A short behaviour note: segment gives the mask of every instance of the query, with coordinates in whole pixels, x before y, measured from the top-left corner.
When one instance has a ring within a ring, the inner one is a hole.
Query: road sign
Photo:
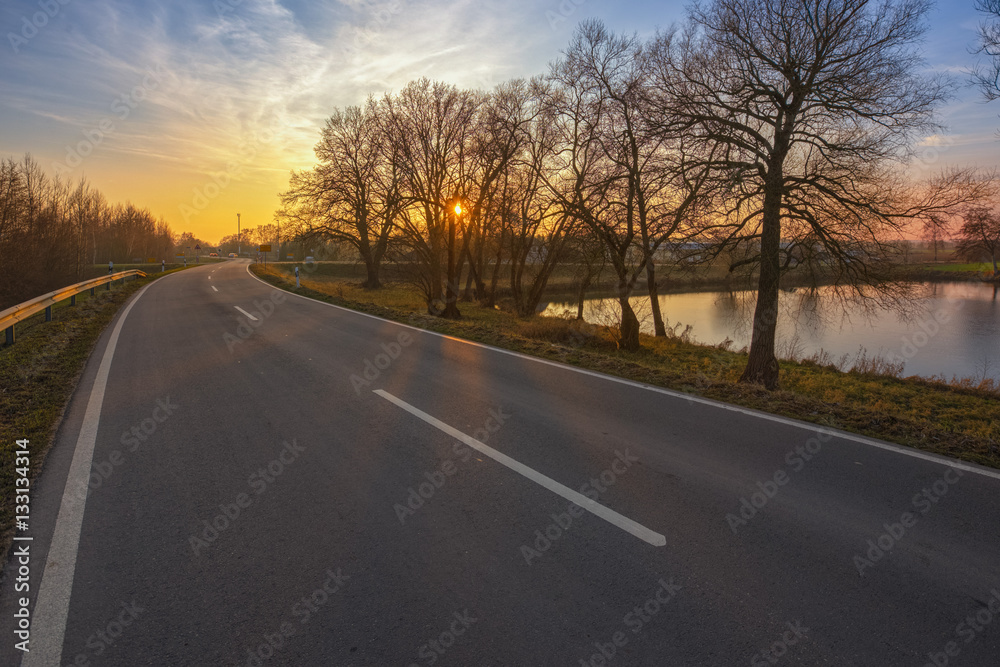
[[[270,252],[271,250],[271,245],[269,244],[263,244],[259,246],[259,251],[262,252]]]

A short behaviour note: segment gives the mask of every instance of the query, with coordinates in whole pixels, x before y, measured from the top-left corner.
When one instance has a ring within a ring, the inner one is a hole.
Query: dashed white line
[[[545,365],[619,384],[637,388],[707,406],[813,432],[829,433],[838,439],[850,441],[909,457],[947,466],[991,478],[1000,479],[1000,471],[942,455],[927,452],[808,422],[797,420],[662,387],[643,383],[625,378],[545,359],[483,343],[455,337],[340,306],[279,288],[251,273],[247,264],[247,274],[271,289],[280,289],[292,296],[344,312],[384,322],[416,331],[424,335],[436,337]]]
[[[654,546],[663,546],[667,543],[665,537],[569,488],[473,438],[383,390],[373,390],[378,395],[483,454],[614,525]]]
[[[234,306],[236,310],[240,311],[242,313],[246,316],[252,321],[258,321],[258,318],[241,308],[237,306]]]
[[[213,284],[212,289],[217,292],[218,292],[218,290]]]

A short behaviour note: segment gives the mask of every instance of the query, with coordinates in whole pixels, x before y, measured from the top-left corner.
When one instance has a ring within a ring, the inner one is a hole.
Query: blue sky
[[[608,2],[601,0],[513,0],[409,0],[322,2],[259,0],[196,0],[123,2],[106,0],[5,0],[0,10],[0,155],[32,154],[48,171],[72,180],[85,176],[113,200],[130,199],[163,215],[176,231],[192,230],[211,240],[231,232],[237,210],[250,225],[269,223],[290,169],[308,167],[321,124],[334,108],[362,102],[369,93],[382,94],[422,75],[470,87],[489,87],[506,79],[540,74],[565,46],[577,22],[599,16],[613,29],[648,34],[683,18],[684,2]],[[973,88],[963,88],[942,113],[949,136],[928,138],[927,169],[953,164],[997,165],[1000,104],[984,105]],[[930,69],[953,72],[960,81],[976,58],[969,52],[979,17],[969,1],[939,3],[932,12],[924,48]]]

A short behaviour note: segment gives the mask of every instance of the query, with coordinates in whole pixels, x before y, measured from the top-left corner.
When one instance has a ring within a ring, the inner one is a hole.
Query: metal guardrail
[[[68,298],[71,299],[71,305],[75,305],[77,295],[89,289],[92,296],[98,286],[105,285],[109,291],[113,282],[131,277],[147,277],[146,273],[139,270],[128,270],[77,283],[51,292],[9,308],[0,312],[0,329],[5,330],[5,343],[10,346],[15,341],[14,325],[41,311],[45,310],[45,321],[51,321],[51,310],[53,305]]]

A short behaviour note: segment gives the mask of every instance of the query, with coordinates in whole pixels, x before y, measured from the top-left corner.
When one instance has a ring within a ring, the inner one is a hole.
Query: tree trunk
[[[447,254],[447,265],[444,306],[440,316],[446,319],[461,319],[461,314],[457,306],[458,298],[458,255],[456,245],[456,232],[457,222],[453,216],[449,215],[449,224]]]
[[[770,390],[778,388],[779,368],[775,352],[780,270],[780,206],[781,194],[779,189],[771,188],[766,191],[763,212],[761,243],[761,261],[751,343],[747,365],[739,382],[760,384]]]
[[[362,286],[369,289],[374,289],[382,287],[379,276],[379,265],[373,261],[367,260],[365,262],[367,278],[366,279]]]
[[[618,348],[627,351],[637,351],[640,349],[639,338],[639,323],[634,311],[629,302],[628,295],[626,294],[619,297],[621,312],[620,335],[618,342]]]
[[[658,298],[658,291],[655,274],[655,265],[651,257],[646,264],[647,282],[649,295],[654,323],[654,335],[660,337],[666,337],[666,332],[665,327]]]
[[[577,314],[575,319],[582,321],[584,320],[584,302],[586,290],[590,287],[593,277],[591,267],[588,265],[585,273],[580,282],[578,293]]]
[[[495,306],[496,302],[496,298],[497,286],[499,281],[501,265],[501,256],[498,250],[492,272],[489,289],[482,295],[482,305],[491,308]]]

